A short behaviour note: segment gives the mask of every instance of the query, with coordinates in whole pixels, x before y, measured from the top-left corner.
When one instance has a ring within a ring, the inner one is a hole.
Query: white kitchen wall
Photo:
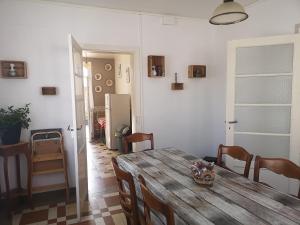
[[[144,117],[144,132],[153,132],[155,136],[155,147],[173,146],[199,156],[214,155],[218,144],[225,141],[224,121],[225,117],[226,50],[228,40],[249,37],[292,33],[294,29],[294,24],[300,22],[300,0],[262,0],[246,9],[250,15],[249,20],[236,25],[220,27],[210,25],[207,20],[178,18],[176,25],[172,26],[161,25],[162,16],[156,15],[141,15],[132,13],[96,8],[27,0],[0,0],[0,59],[12,59],[25,60],[28,64],[28,79],[22,80],[10,80],[0,79],[0,106],[14,105],[20,106],[30,102],[32,123],[30,129],[58,127],[66,128],[72,122],[67,35],[71,32],[81,44],[107,45],[136,48],[140,48],[142,57],[141,63],[142,73],[134,76],[142,76],[142,109]],[[147,77],[147,57],[151,54],[166,55],[166,77],[153,79]],[[207,64],[207,79],[187,79],[187,68],[189,64]],[[74,185],[74,155],[71,134],[65,131],[65,143],[68,154],[71,184]],[[41,86],[58,86],[58,96],[45,97],[40,94]],[[174,79],[174,72],[179,73],[179,82],[184,82],[184,91],[172,91],[170,86]],[[35,181],[38,185],[52,183],[60,178],[56,176],[48,176]],[[22,137],[28,141],[28,133],[24,133]],[[0,173],[1,182],[3,187],[3,174]]]

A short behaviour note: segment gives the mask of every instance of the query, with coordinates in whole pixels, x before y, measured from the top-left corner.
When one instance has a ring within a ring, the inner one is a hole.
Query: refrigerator
[[[131,118],[130,120],[131,114],[130,99],[130,95],[126,94],[105,94],[105,113],[106,125],[105,130],[106,146],[110,149],[117,149],[117,138],[115,135],[116,130],[121,127],[124,125],[131,126]]]

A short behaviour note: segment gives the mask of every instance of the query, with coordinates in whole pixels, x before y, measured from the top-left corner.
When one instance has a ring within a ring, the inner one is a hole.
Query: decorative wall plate
[[[113,81],[111,80],[107,80],[106,82],[106,86],[108,86],[109,87],[113,85]]]
[[[127,67],[126,72],[126,82],[129,83],[130,83],[130,69],[131,68]]]
[[[111,71],[112,69],[112,65],[110,64],[105,64],[104,69],[107,71]]]
[[[94,75],[96,81],[97,80],[101,80],[102,78],[102,74],[100,73],[98,73]]]
[[[102,92],[102,88],[99,84],[98,86],[95,86],[95,92],[98,93]]]

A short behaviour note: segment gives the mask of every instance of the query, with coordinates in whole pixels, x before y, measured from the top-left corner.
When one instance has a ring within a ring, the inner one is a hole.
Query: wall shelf
[[[10,61],[2,60],[4,61],[0,61],[0,75],[2,78],[11,79],[26,79],[27,77],[27,73],[26,62],[22,61]]]
[[[206,66],[204,65],[189,65],[188,68],[188,78],[202,78],[206,77]]]
[[[184,84],[182,83],[172,83],[171,86],[171,90],[183,90],[184,88]]]
[[[149,55],[148,58],[148,77],[164,77],[165,75],[165,58],[166,57],[162,56]]]

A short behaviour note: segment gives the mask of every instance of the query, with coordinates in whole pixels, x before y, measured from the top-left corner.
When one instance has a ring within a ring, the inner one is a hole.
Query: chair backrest
[[[255,162],[254,173],[254,181],[259,182],[260,170],[261,168],[265,168],[277,174],[283,175],[289,178],[298,179],[300,182],[300,167],[294,163],[289,160],[280,158],[263,158],[259,156],[256,156]],[[299,189],[297,198],[298,197],[300,200],[300,186]]]
[[[45,154],[58,153],[62,153],[64,152],[63,141],[62,129],[61,128],[58,128],[54,129],[48,129],[32,130],[31,133],[31,143],[32,153],[35,154]]]
[[[130,225],[138,225],[139,223],[136,192],[133,178],[131,174],[131,173],[125,171],[119,168],[116,158],[113,157],[112,160],[113,167],[115,172],[118,184],[120,198],[120,202],[123,209],[125,215],[128,220],[128,217],[130,221]],[[127,185],[128,191],[125,189],[124,185]]]
[[[249,173],[252,159],[253,159],[253,155],[249,153],[243,148],[239,146],[229,146],[219,145],[217,160],[217,165],[218,165],[227,169],[228,169],[224,164],[223,166],[222,157],[225,154],[230,156],[235,159],[241,160],[246,162],[243,174],[240,174],[247,178],[249,177]]]
[[[131,143],[135,143],[149,140],[151,143],[151,149],[154,149],[154,146],[153,133],[148,134],[144,133],[134,133],[134,134],[126,136],[124,139],[124,149],[125,153],[128,153],[129,151],[129,147],[127,146]]]
[[[156,211],[156,212],[160,213],[165,216],[166,221],[166,225],[175,225],[174,214],[172,208],[168,205],[160,200],[155,196],[151,193],[151,191],[147,188],[145,180],[143,176],[139,175],[139,178],[141,190],[143,196],[144,206],[144,217],[145,223],[146,225],[150,225],[154,224],[151,220],[151,209]]]

